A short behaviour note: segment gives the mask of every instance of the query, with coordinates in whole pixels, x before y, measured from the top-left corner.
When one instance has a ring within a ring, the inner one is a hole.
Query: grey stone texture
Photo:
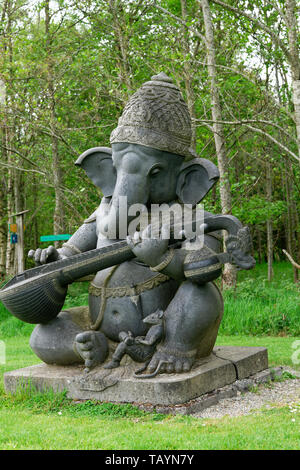
[[[189,414],[197,412],[216,403],[221,399],[236,394],[242,380],[267,369],[268,365],[267,349],[259,347],[241,347],[219,346],[214,349],[212,354],[206,358],[198,359],[190,372],[179,374],[162,374],[150,379],[140,379],[132,377],[137,365],[128,356],[124,357],[119,368],[110,370],[99,367],[87,374],[83,372],[84,366],[61,366],[40,364],[5,373],[4,378],[6,392],[15,392],[20,385],[28,382],[40,391],[50,388],[56,391],[67,390],[70,398],[81,400],[91,399],[103,402],[133,403],[151,411],[155,408],[157,412]],[[258,376],[258,381],[262,378],[266,375]]]

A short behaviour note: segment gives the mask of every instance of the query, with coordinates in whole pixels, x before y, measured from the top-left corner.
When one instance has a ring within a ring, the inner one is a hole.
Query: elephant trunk
[[[149,198],[149,192],[147,179],[137,174],[120,174],[118,177],[110,205],[107,220],[108,238],[113,239],[113,238],[122,239],[126,238],[129,230],[129,225],[145,207]]]

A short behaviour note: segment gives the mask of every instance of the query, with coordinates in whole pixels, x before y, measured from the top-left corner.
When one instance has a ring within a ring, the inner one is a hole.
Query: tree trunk
[[[0,182],[0,280],[5,276],[6,262],[6,239],[7,235],[6,216],[6,198],[4,182],[4,177]]]
[[[300,67],[299,46],[298,48],[299,40],[299,36],[297,19],[296,12],[296,0],[286,0],[285,5],[286,9],[285,13],[288,32],[289,51],[290,55],[290,61],[292,80],[292,97],[294,108],[294,119],[295,119],[298,147],[299,157],[300,155]]]
[[[194,90],[192,82],[193,71],[191,65],[191,61],[186,59],[183,62],[183,69],[185,85],[187,105],[188,107],[192,122],[192,127],[191,148],[196,152],[196,133],[195,118],[196,120],[195,103],[196,99]],[[183,53],[185,57],[189,57],[190,53],[189,32],[185,26],[183,26],[182,31],[182,47]],[[181,0],[181,9],[182,18],[185,22],[188,16],[187,9],[187,0]]]
[[[7,224],[6,193],[7,189],[6,185],[7,177],[7,169],[1,168],[0,191],[0,279],[4,278],[6,271],[6,254],[7,232]],[[3,117],[3,125],[1,129],[1,144],[5,143],[6,139],[6,128],[4,124],[5,120],[5,84],[0,78],[0,110]],[[2,146],[1,153],[2,162],[6,162],[6,150]]]
[[[295,256],[295,234],[293,224],[293,215],[292,196],[291,181],[291,177],[289,173],[287,168],[285,168],[285,177],[286,199],[287,206],[286,225],[286,240],[287,250],[294,259]],[[294,281],[297,282],[298,276],[297,270],[293,265]]]
[[[268,281],[272,281],[274,273],[273,272],[273,228],[272,219],[268,218],[266,223],[267,227],[267,252],[268,274]],[[272,201],[272,182],[271,163],[267,161],[266,170],[266,192],[267,200],[270,204]]]
[[[125,14],[122,4],[119,0],[109,0],[109,9],[111,14],[112,20],[112,29],[114,34],[116,47],[117,51],[116,58],[117,66],[119,74],[119,81],[121,85],[125,86],[127,92],[125,98],[123,95],[124,104],[126,104],[131,90],[132,90],[131,69],[129,59],[129,54],[128,31],[126,31],[126,25],[122,24],[121,16]]]
[[[53,227],[54,234],[59,234],[64,232],[64,219],[65,213],[63,201],[63,193],[61,187],[63,182],[59,152],[58,143],[58,139],[56,131],[56,108],[55,95],[54,76],[53,59],[51,47],[50,16],[49,0],[46,0],[45,5],[45,27],[46,39],[47,61],[47,77],[48,95],[50,110],[50,127],[51,131],[52,163],[55,197],[55,203]]]
[[[258,263],[261,264],[263,259],[262,251],[262,247],[261,232],[259,226],[256,230],[257,237],[258,255]]]
[[[214,137],[220,175],[220,193],[222,212],[224,214],[231,214],[231,194],[228,171],[228,162],[225,143],[224,130],[222,123],[222,115],[217,80],[216,56],[214,40],[214,35],[210,8],[208,0],[201,0],[202,9],[205,28],[205,35],[207,55],[208,71],[210,82],[212,113]],[[236,285],[236,268],[230,264],[226,264],[223,273],[223,287],[231,287]]]
[[[8,228],[13,222],[12,213],[14,213],[13,200],[13,169],[9,167],[8,171],[7,188],[7,212]],[[7,236],[6,259],[6,274],[9,276],[13,276],[15,273],[15,264],[14,260],[15,254],[15,245],[11,243],[11,239],[9,230],[8,229]],[[7,162],[11,165],[11,157],[10,152],[8,152]]]
[[[297,206],[294,197],[294,193],[295,193],[293,173],[291,162],[288,159],[287,164],[287,168],[288,174],[287,178],[288,192],[288,212],[289,216],[288,218],[290,227],[289,231],[290,235],[290,242],[289,251],[292,256],[297,260],[297,240],[298,242],[297,235],[298,235],[297,230],[297,220],[298,222]],[[296,282],[298,282],[298,271],[293,264],[294,280]]]

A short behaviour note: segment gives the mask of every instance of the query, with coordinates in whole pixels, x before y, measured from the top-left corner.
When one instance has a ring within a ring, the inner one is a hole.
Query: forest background
[[[129,97],[153,75],[162,71],[171,76],[183,93],[191,114],[193,127],[192,145],[200,157],[207,158],[218,165],[221,177],[219,183],[204,200],[204,209],[217,213],[233,214],[250,227],[253,239],[253,253],[258,263],[268,261],[268,279],[273,278],[273,261],[285,259],[283,248],[299,263],[300,257],[299,189],[300,185],[300,74],[298,12],[295,0],[75,0],[44,1],[34,0],[0,0],[0,275],[2,280],[17,273],[16,245],[12,243],[10,227],[15,221],[13,214],[26,210],[25,223],[25,254],[30,248],[47,247],[40,240],[40,235],[73,233],[99,204],[99,193],[82,171],[74,166],[74,162],[83,151],[95,146],[109,146],[109,137]],[[229,286],[235,283],[235,272],[229,269],[223,273],[223,282]],[[298,280],[298,270],[294,266],[294,281]],[[27,259],[26,268],[33,267],[33,262]]]

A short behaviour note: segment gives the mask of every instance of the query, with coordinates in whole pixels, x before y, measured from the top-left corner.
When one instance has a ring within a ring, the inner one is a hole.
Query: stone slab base
[[[169,414],[174,415],[178,414],[185,415],[192,415],[197,414],[212,406],[216,405],[223,399],[235,397],[240,393],[246,393],[256,386],[263,383],[268,383],[282,376],[283,370],[282,366],[271,369],[266,369],[258,373],[252,375],[248,378],[235,381],[232,385],[228,385],[205,394],[200,397],[183,404],[173,405],[160,405],[142,404],[136,403],[135,405],[140,409],[147,412],[154,412],[162,414]]]
[[[40,364],[5,373],[4,378],[5,391],[14,393],[20,385],[29,383],[37,389],[41,391],[51,388],[56,391],[67,390],[69,398],[83,400],[90,399],[105,402],[129,403],[149,405],[178,405],[183,404],[240,380],[245,379],[268,368],[268,357],[266,348],[258,347],[240,347],[220,346],[215,348],[209,357],[197,360],[191,371],[187,373],[177,374],[160,374],[150,379],[138,379],[132,377],[134,371],[140,368],[140,364],[135,363],[127,357],[123,360],[119,368],[108,370],[99,366],[87,374],[83,372],[84,366],[61,366]]]

